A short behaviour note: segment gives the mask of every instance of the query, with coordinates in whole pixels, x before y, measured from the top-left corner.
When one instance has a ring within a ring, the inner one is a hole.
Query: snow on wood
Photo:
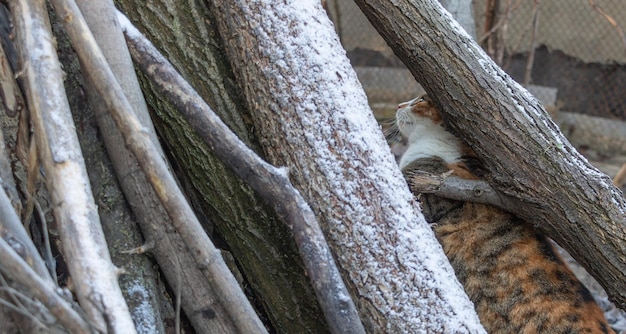
[[[45,172],[45,178],[54,207],[54,215],[59,227],[64,253],[74,284],[77,297],[92,324],[103,331],[108,327],[115,333],[135,333],[134,326],[117,281],[117,271],[110,258],[99,219],[63,85],[63,76],[54,46],[46,9],[42,2],[24,2],[11,3],[17,33],[25,88],[31,118],[37,143],[39,156]]]
[[[219,118],[172,66],[145,37],[138,33],[123,14],[118,13],[119,21],[127,32],[128,42],[132,55],[138,66],[156,86],[158,91],[174,105],[218,158],[264,198],[275,209],[277,214],[292,231],[306,268],[306,272],[314,288],[330,329],[334,333],[365,333],[357,313],[356,309],[343,282],[319,225],[311,209],[299,193],[290,183],[287,168],[277,168],[264,161],[241,141]]]
[[[367,310],[361,308],[361,315],[384,326],[387,332],[483,332],[470,301],[466,297],[432,232],[421,215],[393,158],[367,103],[367,99],[328,19],[317,0],[306,1],[232,1],[227,4],[216,2],[212,5],[222,16],[219,26],[227,45],[230,58],[241,83],[247,83],[245,93],[268,155],[274,164],[287,164],[296,185],[320,217],[341,267],[348,273],[346,278],[361,298],[361,306],[368,304]]]

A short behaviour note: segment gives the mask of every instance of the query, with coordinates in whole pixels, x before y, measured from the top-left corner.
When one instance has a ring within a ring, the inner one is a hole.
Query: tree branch
[[[319,1],[278,2],[209,1],[209,8],[218,15],[216,22],[224,47],[253,119],[268,160],[275,165],[289,166],[291,180],[314,210],[344,275],[344,280],[359,301],[361,317],[372,331],[403,332],[440,332],[445,328],[452,332],[480,332],[480,325],[471,305],[456,280],[428,225],[417,214],[416,207],[368,105],[365,96],[338,40],[335,32]]]
[[[17,47],[19,51],[23,84],[36,140],[39,157],[46,175],[46,182],[54,208],[54,214],[57,221],[67,263],[76,288],[77,298],[94,326],[103,330],[109,327],[120,333],[135,333],[135,328],[117,281],[117,271],[110,258],[89,184],[86,170],[63,86],[63,72],[60,67],[50,28],[47,11],[42,1],[13,1],[9,3],[16,27]]]
[[[113,74],[73,0],[55,0],[53,3],[62,20],[85,71],[90,75],[97,90],[103,97],[108,108],[129,149],[133,152],[157,195],[173,222],[174,226],[186,242],[186,246],[194,257],[196,264],[203,272],[210,283],[215,285],[215,290],[222,304],[227,310],[238,330],[248,333],[262,333],[267,332],[241,290],[232,274],[227,268],[221,255],[206,234],[166,166],[164,160],[156,149],[151,139],[132,112],[132,108]]]
[[[485,181],[479,180],[470,180],[464,179],[451,175],[451,172],[442,174],[434,174],[413,168],[408,165],[404,170],[404,175],[413,194],[427,193],[454,200],[473,202],[492,205],[499,208],[517,215],[523,215],[525,209],[519,206],[519,200],[515,197],[507,195],[494,189],[490,184]]]
[[[175,229],[162,226],[172,226],[171,220],[153,190],[132,152],[127,148],[123,137],[115,125],[100,94],[95,90],[90,77],[76,65],[75,53],[63,29],[60,25],[56,36],[67,77],[65,84],[68,94],[80,92],[70,100],[76,123],[83,124],[78,129],[81,145],[86,148],[83,153],[87,162],[98,160],[101,167],[89,172],[91,185],[99,205],[99,214],[114,263],[124,267],[126,273],[119,278],[121,286],[133,315],[136,308],[152,307],[153,312],[141,312],[141,316],[152,317],[143,324],[154,322],[154,331],[158,333],[167,325],[162,319],[174,317],[167,305],[172,300],[154,298],[153,288],[159,289],[163,278],[173,287],[182,282],[180,291],[174,291],[181,296],[183,309],[191,325],[198,332],[233,333],[236,329],[234,323],[217,299],[214,287],[206,283],[206,278],[196,265],[192,256],[186,249],[186,243]],[[158,148],[159,143],[142,95],[133,89],[133,83],[137,82],[136,75],[123,34],[117,22],[116,12],[112,1],[82,1],[87,5],[96,7],[87,11],[87,22],[99,46],[133,108],[134,112]],[[135,253],[128,255],[127,248],[136,248],[144,242],[147,254],[139,255]],[[131,292],[140,283],[146,290],[145,296]],[[97,23],[89,22],[90,18],[101,23],[99,28],[93,28]],[[213,316],[207,317],[206,310],[211,310]],[[177,270],[178,266],[186,269],[182,272]],[[138,224],[142,232],[135,231]],[[106,149],[101,150],[102,141]],[[111,175],[110,164],[115,175]],[[117,182],[112,182],[112,178],[117,178]],[[87,91],[86,97],[81,93]]]
[[[56,293],[53,287],[41,277],[20,258],[4,239],[0,238],[0,268],[4,274],[8,277],[24,286],[28,290],[28,294],[33,296],[47,307],[50,311],[59,321],[67,329],[72,333],[91,333],[92,329],[88,323],[73,309],[69,303]]]
[[[485,163],[493,177],[489,182],[499,192],[519,199],[519,206],[523,208],[521,217],[537,226],[574,256],[600,282],[614,302],[622,308],[626,307],[626,202],[619,190],[612,185],[610,179],[588,163],[569,143],[548,117],[539,102],[501,70],[468,36],[458,29],[449,16],[437,2],[425,0],[388,3],[371,0],[355,0],[369,19],[430,95],[454,130],[467,141]]]
[[[140,32],[136,30],[122,13],[118,13],[118,17],[124,28],[133,58],[140,68],[157,86],[160,92],[169,99],[219,158],[240,177],[267,200],[271,204],[285,224],[292,229],[302,257],[330,327],[334,333],[353,333],[364,332],[355,307],[343,282],[321,230],[311,209],[299,193],[291,184],[285,170],[277,168],[265,162],[242,142],[237,137],[216,115],[188,83],[176,72],[172,66]]]

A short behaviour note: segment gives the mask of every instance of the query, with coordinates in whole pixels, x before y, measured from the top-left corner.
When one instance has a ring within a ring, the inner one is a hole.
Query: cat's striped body
[[[453,201],[427,194],[418,194],[425,217],[433,226],[434,231],[466,292],[474,304],[482,324],[489,333],[614,333],[607,323],[602,312],[588,291],[554,251],[546,237],[534,230],[531,225],[513,215],[491,206],[477,203]],[[396,119],[400,132],[409,139],[409,147],[399,163],[404,173],[417,170],[435,173],[444,173],[452,170],[453,175],[467,179],[480,179],[464,161],[465,157],[477,159],[467,145],[442,127],[441,116],[427,96],[398,105]]]

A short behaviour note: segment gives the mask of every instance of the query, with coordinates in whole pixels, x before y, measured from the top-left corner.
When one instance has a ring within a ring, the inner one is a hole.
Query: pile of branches
[[[64,75],[57,57],[47,10],[40,1],[13,1],[9,3],[15,46],[5,39],[1,74],[4,112],[9,117],[19,117],[19,140],[16,145],[16,155],[26,171],[26,184],[16,183],[10,167],[12,163],[4,146],[0,152],[3,188],[0,192],[0,234],[0,256],[3,290],[8,300],[0,300],[15,316],[21,328],[67,330],[73,333],[104,332],[131,333],[137,330],[117,282],[120,271],[111,261],[100,222],[63,85]],[[195,128],[206,143],[223,162],[267,200],[293,232],[319,299],[330,327],[336,332],[364,332],[356,310],[341,279],[315,217],[310,208],[291,184],[286,169],[276,168],[262,160],[233,134],[163,56],[118,12],[136,62]],[[224,326],[248,333],[262,333],[266,330],[216,248],[206,234],[177,184],[152,136],[142,124],[90,31],[77,5],[71,0],[54,0],[53,4],[96,94],[101,97],[128,149],[132,152],[172,222],[172,228],[178,231],[191,256],[217,296],[227,315]],[[46,225],[42,227],[44,261],[20,218],[30,221],[34,212],[39,215],[39,222],[45,223],[45,214],[34,195],[35,185],[45,179],[57,226],[60,241],[72,280],[72,291],[59,287],[55,262]],[[148,244],[131,251],[138,254],[152,247]],[[8,13],[3,11],[6,24]]]

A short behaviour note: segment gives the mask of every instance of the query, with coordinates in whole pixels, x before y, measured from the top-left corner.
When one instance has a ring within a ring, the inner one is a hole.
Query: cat
[[[554,250],[549,240],[526,222],[509,213],[489,205],[451,200],[423,193],[417,194],[426,219],[431,225],[458,278],[474,306],[481,322],[488,333],[614,333],[590,293],[578,280]],[[396,113],[396,124],[401,134],[408,139],[408,148],[398,163],[408,181],[412,171],[418,170],[438,174],[447,173],[464,179],[479,180],[484,176],[484,171],[477,157],[468,145],[444,128],[442,117],[428,96],[424,95],[408,102],[400,104]]]

